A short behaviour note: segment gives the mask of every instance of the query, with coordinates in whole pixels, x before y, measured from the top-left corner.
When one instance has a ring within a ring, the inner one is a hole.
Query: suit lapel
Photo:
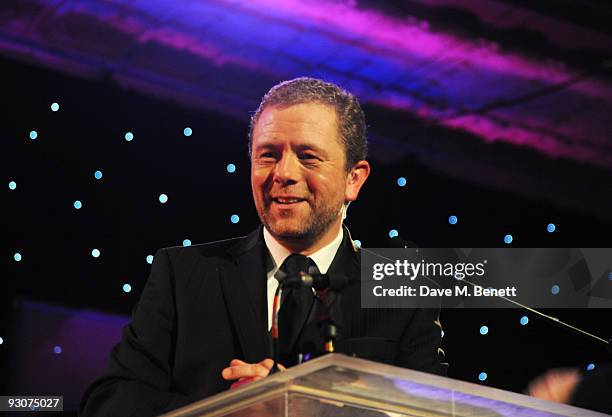
[[[270,345],[267,330],[267,299],[265,261],[265,244],[262,237],[262,231],[261,227],[227,250],[233,262],[225,262],[220,265],[220,277],[224,295],[232,321],[234,324],[245,361],[252,363],[260,361],[270,356]]]
[[[344,234],[343,241],[334,258],[327,272],[341,274],[348,276],[349,280],[349,284],[360,282],[361,265],[360,262],[360,254],[359,249],[354,246],[349,230],[343,225]]]
[[[348,229],[344,225],[344,236],[343,241],[327,273],[333,273],[345,275],[350,279],[347,288],[339,292],[333,291],[329,291],[327,295],[327,301],[330,308],[331,318],[336,325],[339,333],[339,338],[345,337],[344,332],[349,328],[351,317],[345,317],[340,306],[343,295],[348,291],[356,291],[352,286],[360,283],[361,277],[361,257],[360,249],[354,245]]]

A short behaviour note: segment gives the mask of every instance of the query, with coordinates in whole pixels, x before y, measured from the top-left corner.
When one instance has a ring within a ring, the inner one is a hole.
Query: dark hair
[[[336,112],[340,137],[345,147],[346,153],[346,167],[347,171],[351,169],[355,163],[366,158],[367,154],[366,127],[364,114],[356,97],[338,86],[321,80],[307,77],[301,77],[282,82],[274,86],[266,93],[257,109],[251,118],[249,134],[249,155],[251,155],[253,135],[254,128],[261,114],[267,107],[276,106],[283,108],[298,104],[309,103],[318,103],[332,106]]]

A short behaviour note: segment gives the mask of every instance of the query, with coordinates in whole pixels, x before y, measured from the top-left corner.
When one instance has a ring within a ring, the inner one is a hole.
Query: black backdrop
[[[150,266],[144,259],[159,247],[181,245],[185,238],[198,243],[246,234],[259,224],[250,195],[246,134],[249,114],[238,121],[213,111],[197,111],[120,88],[111,81],[87,81],[3,59],[0,138],[2,145],[2,234],[4,239],[0,336],[10,334],[15,318],[13,308],[15,300],[28,299],[74,308],[129,315],[143,287]],[[546,203],[503,192],[503,183],[496,189],[483,188],[439,174],[413,158],[388,164],[372,160],[373,172],[358,201],[350,207],[347,223],[354,237],[369,247],[386,247],[390,228],[423,247],[503,247],[503,235],[512,233],[515,247],[609,247],[611,224]],[[518,319],[526,313],[509,309],[492,311],[474,310],[443,311],[444,343],[452,377],[477,382],[480,371],[489,374],[484,384],[520,392],[533,376],[552,366],[580,366],[607,360],[601,346],[530,316],[529,325],[521,326]],[[607,311],[566,310],[550,312],[578,326],[604,336],[612,334],[610,315]],[[21,349],[5,337],[0,350],[7,382],[21,370],[10,367],[10,352]],[[380,109],[364,106],[369,125],[384,129],[392,123]],[[400,175],[408,179],[405,188],[395,184]],[[447,216],[458,215],[459,223],[450,226]],[[558,229],[548,234],[545,226],[552,221]],[[236,173],[226,172],[228,162],[237,165]],[[59,112],[50,111],[52,101],[61,104]],[[158,195],[168,194],[168,203],[160,204]],[[488,325],[489,333],[483,336],[479,332],[481,325]],[[187,125],[194,131],[189,138],[182,134]],[[91,256],[93,247],[102,251],[99,259]],[[123,137],[130,130],[135,139],[128,143]],[[83,202],[80,211],[72,207],[75,199]],[[36,140],[28,139],[31,129],[39,132]],[[132,285],[130,294],[121,290],[124,283]],[[241,220],[234,225],[229,219],[237,213]],[[17,182],[16,190],[8,190],[9,180]],[[94,179],[95,170],[102,170],[102,180]],[[19,263],[12,258],[17,251],[23,256]]]

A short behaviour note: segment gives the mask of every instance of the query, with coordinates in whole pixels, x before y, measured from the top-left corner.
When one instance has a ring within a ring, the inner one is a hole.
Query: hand
[[[229,367],[222,370],[222,377],[226,380],[238,380],[232,384],[230,388],[234,389],[248,383],[262,379],[267,376],[268,376],[274,364],[273,359],[267,359],[255,364],[250,364],[238,359],[234,359],[230,362]],[[287,369],[282,365],[278,364],[279,369],[283,371]]]
[[[581,379],[581,372],[577,369],[552,369],[537,378],[530,383],[528,389],[528,394],[541,399],[568,404],[574,391]]]

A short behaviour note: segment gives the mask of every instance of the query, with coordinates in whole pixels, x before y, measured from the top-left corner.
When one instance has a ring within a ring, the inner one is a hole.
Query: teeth
[[[288,204],[295,203],[301,201],[298,199],[291,199],[281,198],[277,198],[276,201],[282,204]]]

